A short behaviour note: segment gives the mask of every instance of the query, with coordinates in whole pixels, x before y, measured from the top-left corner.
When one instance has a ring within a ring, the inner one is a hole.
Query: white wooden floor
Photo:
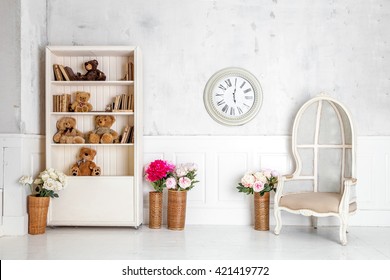
[[[351,227],[348,234],[348,246],[340,246],[337,227],[320,227],[316,230],[309,227],[285,226],[279,236],[274,235],[272,231],[266,232],[256,231],[250,226],[187,226],[184,231],[171,231],[164,227],[158,230],[153,230],[144,225],[137,230],[130,228],[63,227],[48,228],[45,234],[33,236],[29,235],[18,237],[0,237],[0,260],[29,260],[33,259],[46,260],[143,260],[161,259],[200,260],[204,259],[211,260],[253,259],[264,260],[390,260],[390,227]]]

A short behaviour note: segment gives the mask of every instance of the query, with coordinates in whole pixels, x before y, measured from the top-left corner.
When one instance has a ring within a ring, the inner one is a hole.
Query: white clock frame
[[[203,98],[205,107],[210,116],[217,122],[223,125],[230,126],[237,126],[242,125],[250,121],[257,115],[260,110],[262,103],[263,98],[263,94],[261,86],[259,82],[255,76],[247,70],[237,67],[230,67],[219,70],[211,76],[206,85],[204,90],[204,94]],[[213,93],[218,86],[218,82],[225,77],[230,77],[232,76],[236,76],[241,78],[245,80],[250,84],[253,89],[254,97],[253,105],[248,111],[244,113],[239,117],[228,117],[227,114],[223,114],[217,109],[213,103]]]

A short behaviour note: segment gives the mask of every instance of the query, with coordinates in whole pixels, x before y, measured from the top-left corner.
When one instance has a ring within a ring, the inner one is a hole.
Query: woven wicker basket
[[[36,197],[32,195],[28,196],[28,204],[29,224],[28,233],[33,235],[46,233],[45,232],[47,224],[47,219],[48,209],[50,201],[50,197]]]
[[[149,228],[153,229],[157,229],[161,228],[162,222],[162,210],[163,192],[152,191],[150,192],[149,193]]]
[[[168,193],[168,229],[173,230],[183,230],[185,226],[186,209],[187,191],[181,191],[169,190]]]
[[[269,229],[269,202],[270,194],[271,193],[267,192],[262,196],[261,197],[259,193],[254,193],[254,202],[255,218],[254,229],[257,230],[264,231],[268,231]]]

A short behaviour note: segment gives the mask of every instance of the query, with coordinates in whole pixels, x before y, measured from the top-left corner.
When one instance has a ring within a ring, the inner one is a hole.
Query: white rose
[[[251,174],[245,174],[243,178],[241,179],[241,183],[246,187],[251,188],[253,185],[255,181],[255,177]]]
[[[172,177],[171,177],[167,179],[166,182],[166,187],[169,189],[175,189],[176,185],[176,179]]]
[[[175,171],[177,176],[180,177],[187,175],[187,171],[185,167],[181,165],[175,169],[177,170]]]
[[[19,183],[24,184],[22,185],[30,184],[30,186],[33,182],[33,178],[30,176],[23,176],[19,179]]]
[[[267,183],[267,178],[263,172],[256,172],[255,174],[254,172],[254,176],[258,182],[259,181],[260,181],[264,183]]]

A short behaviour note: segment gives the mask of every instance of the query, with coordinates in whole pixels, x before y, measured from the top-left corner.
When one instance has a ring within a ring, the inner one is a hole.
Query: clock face
[[[212,91],[212,100],[214,107],[220,114],[232,119],[239,118],[244,115],[253,107],[255,98],[253,86],[251,84],[248,80],[239,76],[232,75],[230,76],[226,76],[216,82]]]
[[[241,125],[249,121],[255,117],[261,107],[262,99],[262,93],[260,85],[256,78],[252,74],[241,68],[227,68],[219,71],[211,77],[206,86],[204,94],[204,100],[206,108],[210,115],[218,122],[225,125]]]

